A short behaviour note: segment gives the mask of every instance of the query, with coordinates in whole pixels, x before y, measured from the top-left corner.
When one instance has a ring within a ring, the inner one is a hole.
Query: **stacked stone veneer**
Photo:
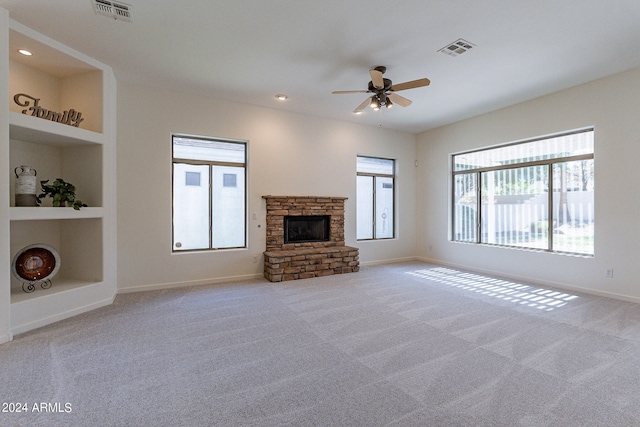
[[[344,211],[345,197],[311,197],[289,196],[263,196],[266,201],[267,216],[266,221],[266,250],[264,254],[264,275],[268,280],[275,282],[354,272],[359,271],[359,252],[357,248],[345,246],[344,235]],[[316,242],[300,242],[284,244],[284,216],[330,215],[330,241]]]

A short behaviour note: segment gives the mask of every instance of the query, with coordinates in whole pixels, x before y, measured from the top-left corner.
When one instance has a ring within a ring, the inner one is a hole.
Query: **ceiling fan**
[[[412,101],[395,93],[395,92],[410,89],[426,86],[430,84],[430,80],[426,78],[410,81],[398,84],[393,84],[391,80],[382,77],[386,70],[386,66],[378,66],[370,70],[371,81],[368,84],[368,90],[334,91],[331,93],[336,94],[367,93],[373,93],[373,95],[360,104],[353,112],[359,113],[369,105],[375,110],[379,110],[383,105],[390,109],[395,103],[405,108],[410,105]]]

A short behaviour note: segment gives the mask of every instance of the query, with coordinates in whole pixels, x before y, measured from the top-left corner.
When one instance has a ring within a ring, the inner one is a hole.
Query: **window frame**
[[[372,223],[372,233],[370,238],[358,238],[357,233],[358,228],[356,225],[356,241],[390,240],[396,238],[396,182],[397,161],[396,159],[377,156],[365,155],[358,154],[356,158],[361,158],[376,159],[391,161],[393,165],[393,169],[392,174],[388,174],[368,172],[361,172],[357,170],[357,159],[356,160],[356,179],[360,176],[372,177],[372,209],[371,213]],[[376,228],[376,187],[376,182],[377,178],[382,178],[391,179],[392,185],[392,213],[393,221],[391,222],[392,232],[390,237],[377,237]],[[356,208],[358,204],[358,194],[356,191]]]
[[[172,253],[176,254],[209,251],[222,251],[242,249],[248,248],[248,165],[249,144],[247,140],[241,140],[217,137],[213,137],[176,133],[171,133],[171,210],[172,237],[171,241]],[[175,222],[174,203],[175,167],[176,163],[190,165],[209,166],[209,178],[208,182],[200,184],[208,186],[209,202],[209,244],[207,248],[180,249],[175,247]],[[212,193],[214,174],[213,175],[214,166],[242,167],[243,171],[244,186],[243,191],[243,202],[244,206],[243,213],[244,217],[243,224],[243,244],[240,246],[218,247],[213,247],[213,220],[214,202]],[[215,142],[244,145],[244,162],[238,162],[207,160],[199,160],[179,157],[175,157],[174,148],[174,138],[181,138],[211,142]]]
[[[554,165],[576,161],[593,160],[595,169],[595,127],[588,127],[580,129],[549,135],[493,146],[461,152],[451,154],[451,166],[450,217],[451,222],[450,231],[450,242],[485,245],[524,250],[588,257],[593,257],[595,250],[591,253],[574,252],[554,250],[553,231],[547,228],[547,247],[543,249],[505,244],[483,242],[483,216],[482,209],[483,173],[497,171],[504,171],[536,166],[546,166],[548,186],[547,191],[547,213],[548,217],[547,224],[554,223]],[[535,160],[492,166],[487,166],[456,170],[456,156],[492,150],[519,145],[588,132],[593,133],[594,146],[591,153],[571,155],[564,157],[555,157],[542,160]],[[456,177],[463,175],[474,176],[476,186],[475,191],[475,198],[476,214],[474,230],[475,234],[475,240],[468,240],[456,239]]]

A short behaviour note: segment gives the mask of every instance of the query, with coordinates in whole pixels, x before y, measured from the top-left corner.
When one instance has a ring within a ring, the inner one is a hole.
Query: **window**
[[[190,186],[200,186],[201,184],[201,176],[199,172],[191,172],[187,171],[185,175],[185,185]]]
[[[223,186],[226,187],[237,187],[237,178],[236,174],[223,174]]]
[[[452,155],[453,198],[452,241],[479,243],[584,255],[594,255],[594,132],[592,128],[580,131],[470,152]]]
[[[246,142],[186,136],[174,135],[172,139],[173,159],[173,251],[207,250],[246,247]]]
[[[357,163],[357,240],[366,240],[394,238],[394,214],[395,160],[378,158],[373,157],[357,156]]]

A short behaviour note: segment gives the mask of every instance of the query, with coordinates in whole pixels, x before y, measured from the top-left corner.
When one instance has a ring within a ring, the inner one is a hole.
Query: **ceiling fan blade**
[[[371,71],[370,69],[370,74],[372,81],[374,87],[380,89],[384,88],[384,82],[382,74],[382,72],[376,69],[372,69]]]
[[[354,112],[358,112],[361,111],[367,107],[371,102],[371,98],[367,98],[366,100],[362,102],[359,106],[355,108]]]
[[[351,90],[349,91],[333,91],[332,94],[344,94],[361,93],[367,93],[371,91],[365,90]]]
[[[395,104],[397,104],[403,107],[407,107],[408,106],[412,103],[412,101],[397,94],[393,93],[388,93],[387,95],[390,100]]]
[[[398,91],[427,86],[430,84],[430,80],[426,78],[415,80],[397,84],[392,85],[390,89],[392,91]]]

